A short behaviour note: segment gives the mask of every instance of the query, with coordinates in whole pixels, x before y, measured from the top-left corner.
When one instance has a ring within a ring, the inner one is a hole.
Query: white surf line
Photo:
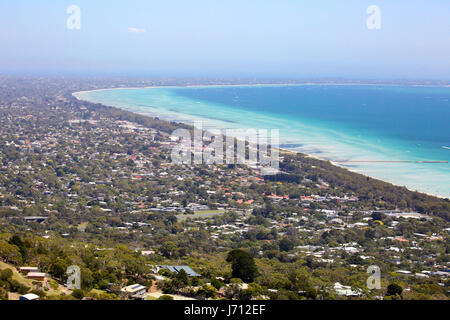
[[[387,160],[348,160],[346,161],[338,161],[341,163],[346,163],[350,162],[355,163],[401,163],[443,163],[448,163],[448,161],[434,161],[414,160],[391,160],[393,161]]]

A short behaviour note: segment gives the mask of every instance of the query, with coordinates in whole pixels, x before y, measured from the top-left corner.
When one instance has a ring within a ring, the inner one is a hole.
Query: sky
[[[1,0],[0,5],[0,74],[18,74],[168,76],[311,78],[333,77],[363,79],[421,79],[450,80],[450,0],[329,0],[313,1],[291,0],[166,0],[162,1],[144,0],[119,1],[115,0]],[[71,4],[80,7],[80,29],[67,29],[67,21],[71,15],[66,12]],[[380,29],[369,29],[366,22],[370,16],[366,9],[375,4],[380,10]]]

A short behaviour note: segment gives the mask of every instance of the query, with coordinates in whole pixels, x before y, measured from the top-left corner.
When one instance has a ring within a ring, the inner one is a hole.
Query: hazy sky
[[[153,75],[162,76],[224,76],[289,77],[293,78],[314,77],[450,79],[450,0],[327,0],[313,1],[291,0],[166,0],[162,1],[142,0],[115,1],[111,0],[0,0],[0,73],[52,73]],[[365,23],[369,16],[365,11],[370,4],[381,8],[381,30],[369,30]],[[69,16],[66,11],[69,5],[78,5],[81,10],[81,30],[69,30],[66,23]]]

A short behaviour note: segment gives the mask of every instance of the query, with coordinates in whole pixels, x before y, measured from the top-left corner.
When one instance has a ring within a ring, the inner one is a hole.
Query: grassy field
[[[177,218],[180,221],[184,220],[188,218],[206,218],[223,214],[226,212],[223,210],[206,210],[204,211],[195,211],[194,214],[182,215],[178,215]]]
[[[26,279],[25,277],[21,275],[15,267],[9,264],[0,261],[0,270],[8,269],[8,268],[12,270],[13,271],[13,275],[12,278],[23,284],[29,287],[34,287],[33,283],[32,285],[33,280]]]
[[[202,214],[210,214],[214,215],[218,214],[222,214],[226,211],[222,210],[205,210],[203,211],[195,211],[194,213],[195,215]]]

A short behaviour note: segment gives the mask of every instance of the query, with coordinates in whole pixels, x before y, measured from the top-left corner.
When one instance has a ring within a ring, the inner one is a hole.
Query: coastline
[[[418,84],[404,84],[382,83],[345,83],[335,82],[326,83],[308,82],[303,83],[276,83],[272,84],[268,83],[242,84],[215,84],[193,85],[166,85],[135,87],[116,87],[97,89],[78,91],[72,93],[72,96],[81,101],[85,101],[75,96],[78,94],[83,94],[93,92],[97,92],[111,90],[125,90],[148,89],[157,88],[161,89],[168,88],[191,88],[214,87],[261,87],[268,86],[266,87],[281,86],[392,86],[394,87],[399,86],[422,87],[449,87],[450,89],[450,84],[444,85]]]
[[[252,87],[267,86],[271,87],[276,86],[307,86],[311,85],[324,86],[328,86],[332,85],[339,86],[408,86],[415,87],[419,86],[430,87],[450,87],[450,85],[406,85],[402,84],[360,83],[314,83],[282,84],[279,83],[275,84],[241,84],[237,85],[235,84],[203,85],[185,85],[163,86],[128,87],[95,89],[82,91],[73,92],[72,95],[76,100],[92,103],[77,96],[86,93],[113,90],[128,90],[160,88],[176,88],[207,87],[246,87],[250,86]],[[405,188],[412,192],[416,192],[441,199],[446,199],[448,197],[424,191],[414,190],[404,185],[397,184],[393,182],[384,180],[366,173],[360,172],[354,169],[349,168],[337,162],[314,155],[299,151],[283,148],[279,148],[280,151],[294,154],[298,154],[318,160],[328,162],[335,166],[353,173],[361,175],[376,180],[391,184],[397,187]],[[134,111],[132,111],[111,105],[111,107],[141,115],[154,118],[156,116]],[[159,118],[160,120],[170,122],[171,120]],[[175,121],[186,124],[191,125],[193,124],[180,121]]]
[[[362,175],[369,178],[391,184],[397,187],[404,187],[408,190],[412,192],[416,192],[424,194],[429,196],[434,197],[441,199],[446,199],[446,197],[430,193],[424,192],[425,191],[412,190],[408,187],[399,185],[388,181],[382,180],[380,178],[376,177],[363,173],[357,171],[341,165],[337,162],[325,159],[312,155],[308,154],[304,154],[300,152],[294,151],[289,149],[279,148],[279,150],[281,150],[285,152],[296,154],[301,154],[306,156],[307,157],[312,158],[316,160],[329,162],[334,166],[344,169],[356,174]]]

